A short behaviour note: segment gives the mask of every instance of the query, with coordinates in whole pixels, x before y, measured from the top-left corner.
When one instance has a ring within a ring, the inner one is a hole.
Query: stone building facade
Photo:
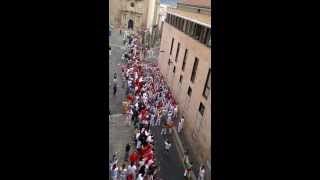
[[[184,116],[185,120],[183,135],[189,145],[194,152],[196,160],[201,163],[211,167],[211,75],[213,70],[211,68],[211,16],[204,9],[211,11],[207,1],[204,5],[195,2],[205,2],[204,0],[192,2],[188,4],[188,0],[179,1],[177,8],[168,7],[167,12],[166,19],[164,23],[161,41],[159,63],[160,69],[175,97],[179,106],[179,117]]]
[[[127,29],[140,30],[149,28],[150,29],[153,25],[157,23],[157,13],[159,13],[159,8],[156,3],[160,1],[158,0],[109,0],[109,13],[110,11],[109,18],[110,24],[118,28]]]

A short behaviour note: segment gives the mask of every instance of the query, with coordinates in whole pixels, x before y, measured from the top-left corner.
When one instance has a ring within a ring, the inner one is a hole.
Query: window
[[[186,32],[188,20],[184,20],[182,31],[185,32]]]
[[[130,5],[132,7],[134,7],[134,3],[132,1]]]
[[[180,48],[180,43],[178,43],[177,48],[175,60],[177,62],[178,57]]]
[[[168,60],[168,66],[170,66],[171,62],[170,57]]]
[[[166,18],[166,22],[169,23],[170,23],[170,21],[171,15],[169,14],[167,14]]]
[[[210,47],[211,47],[211,32],[209,31],[208,35],[206,37],[205,44]]]
[[[182,66],[182,71],[184,71],[187,57],[188,51],[188,49],[185,49],[185,52]]]
[[[174,38],[172,38],[171,48],[170,51],[170,56],[172,54],[172,50],[174,42]]]
[[[205,109],[205,107],[201,102],[199,106],[199,111],[202,116],[203,116]]]
[[[206,81],[203,92],[203,96],[207,99],[208,96],[210,92],[211,86],[211,68],[210,68],[208,73],[207,76]]]
[[[199,40],[201,31],[201,27],[203,27],[198,24],[196,24],[194,32],[194,38],[197,40]]]
[[[197,68],[198,66],[199,60],[196,56],[194,63],[191,76],[191,82],[194,82],[196,75]]]
[[[190,27],[190,21],[187,20],[186,25],[186,26],[184,31],[187,35]]]
[[[200,13],[200,9],[198,9],[198,13]]]
[[[189,97],[191,96],[192,92],[191,86],[190,88],[189,86],[187,93]]]
[[[181,75],[180,74],[179,82],[182,83],[183,76]]]
[[[174,65],[173,72],[174,73],[175,73],[176,67]]]

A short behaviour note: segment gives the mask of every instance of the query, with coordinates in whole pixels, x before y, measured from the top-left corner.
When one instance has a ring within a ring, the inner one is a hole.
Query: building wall
[[[196,157],[199,162],[205,162],[210,158],[211,150],[211,91],[207,99],[202,96],[208,72],[211,67],[211,49],[197,41],[165,22],[163,27],[163,31],[160,50],[166,52],[160,53],[159,64],[161,72],[167,81],[179,106],[179,110],[185,117],[184,135],[193,149],[196,150],[198,156]],[[190,79],[195,57],[198,57],[199,62],[194,83],[192,83]],[[182,71],[182,64],[186,47],[188,50],[188,56],[186,62],[184,71]],[[204,115],[202,117],[198,111],[200,103],[201,101],[205,107]],[[177,62],[175,62],[176,51],[178,42],[180,42],[180,50]],[[189,85],[193,90],[190,98],[187,93]],[[174,38],[174,43],[171,57],[170,52],[172,38]],[[178,82],[181,74],[183,77],[182,83]],[[168,66],[168,61],[169,57],[173,63]],[[174,65],[176,69],[174,74],[173,71]]]
[[[159,0],[109,0],[109,16],[110,24],[114,26],[115,27],[128,28],[128,22],[131,18],[134,22],[134,30],[138,30],[144,28],[150,28],[152,27],[152,23],[157,21],[157,15],[158,13],[156,3]],[[132,3],[134,3],[134,7],[129,6]]]
[[[178,7],[181,11],[182,10],[191,12],[198,13],[202,14],[211,15],[211,11],[210,7],[200,7],[187,5],[181,4],[179,2]]]
[[[119,0],[109,0],[109,21],[111,25],[115,27],[119,27],[120,23],[120,15],[121,3],[119,3]]]

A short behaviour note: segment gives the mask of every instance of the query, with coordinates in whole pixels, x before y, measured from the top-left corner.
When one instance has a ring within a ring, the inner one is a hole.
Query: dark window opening
[[[182,66],[182,71],[184,71],[187,57],[188,49],[185,49],[185,52]]]
[[[171,48],[170,51],[170,56],[172,53],[173,46],[174,42],[174,38],[172,38]]]
[[[191,76],[191,82],[194,82],[196,75],[197,68],[198,66],[199,60],[196,56],[194,63]]]
[[[178,57],[180,48],[180,43],[178,43],[177,48],[175,60],[177,62]]]
[[[183,76],[181,75],[180,74],[179,82],[182,83]]]
[[[132,8],[133,6],[134,8],[134,3],[133,2],[130,4]]]
[[[173,72],[174,73],[175,73],[176,67],[174,65]]]
[[[205,109],[205,107],[201,102],[199,106],[199,111],[202,116],[203,116]]]
[[[191,87],[189,87],[187,93],[189,97],[191,97],[192,91]]]
[[[203,92],[203,96],[207,99],[209,95],[211,87],[211,68],[210,68],[207,75],[206,81]]]

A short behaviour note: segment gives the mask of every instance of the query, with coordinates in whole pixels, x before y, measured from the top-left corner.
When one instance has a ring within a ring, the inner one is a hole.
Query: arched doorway
[[[131,19],[129,19],[128,24],[128,29],[133,29],[133,20]]]

